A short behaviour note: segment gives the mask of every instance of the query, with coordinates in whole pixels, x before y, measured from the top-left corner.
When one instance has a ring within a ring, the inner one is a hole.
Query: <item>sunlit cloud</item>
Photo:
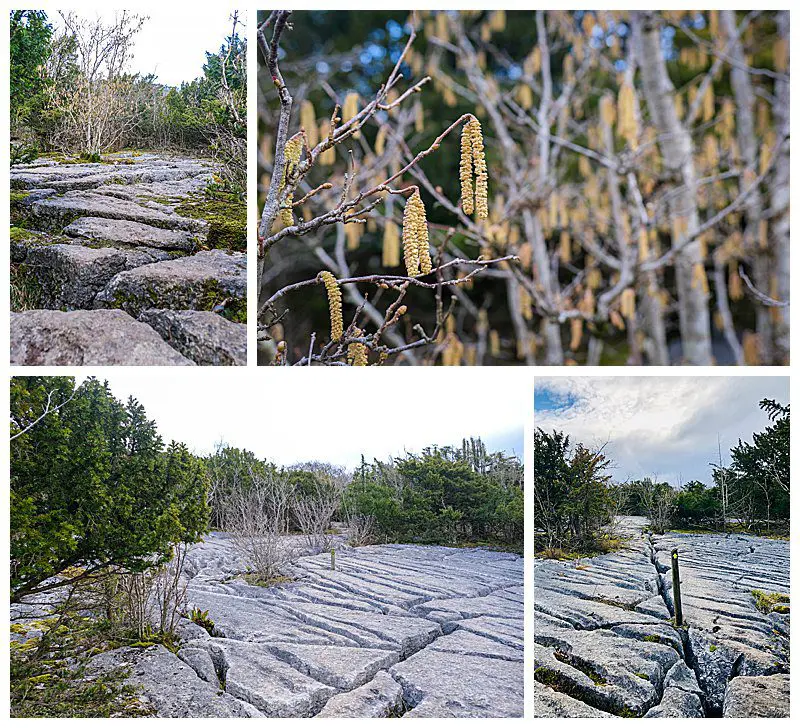
[[[710,463],[728,459],[730,448],[740,440],[750,440],[753,432],[765,428],[769,418],[757,407],[760,399],[771,398],[788,403],[790,381],[785,377],[564,377],[536,378],[535,426],[549,431],[556,429],[569,434],[574,441],[593,446],[604,446],[615,464],[615,478],[623,479],[655,476],[676,485],[694,479],[710,482]]]

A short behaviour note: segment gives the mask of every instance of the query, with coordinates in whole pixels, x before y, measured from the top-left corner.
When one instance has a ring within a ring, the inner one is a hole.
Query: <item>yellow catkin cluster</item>
[[[624,289],[620,297],[620,312],[622,316],[630,321],[634,319],[636,314],[635,297],[635,292],[633,288],[629,287]]]
[[[328,299],[331,325],[331,341],[337,341],[342,338],[343,332],[342,295],[335,276],[330,271],[321,271],[318,276],[322,281],[326,289]]]
[[[421,270],[422,274],[429,274],[433,268],[429,250],[429,238],[427,224],[427,219],[425,207],[418,190],[415,190],[406,202],[403,218],[402,241],[405,266],[409,276],[418,276]]]
[[[304,100],[301,105],[300,114],[300,121],[301,127],[305,130],[309,146],[313,149],[319,143],[319,130],[317,123],[315,110],[312,102],[308,100]]]
[[[570,342],[569,347],[574,353],[579,347],[582,339],[583,331],[583,320],[577,317],[570,320]]]
[[[774,44],[774,58],[775,70],[781,73],[785,73],[788,69],[789,65],[789,44],[787,38],[781,37]]]
[[[472,182],[473,171],[472,156],[472,145],[467,123],[462,130],[461,141],[460,170],[459,170],[461,186],[462,208],[466,215],[471,215],[474,211],[474,190]]]
[[[351,366],[367,366],[368,362],[368,353],[367,346],[360,342],[353,342],[348,345],[347,360]],[[363,331],[356,326],[353,330],[353,336],[357,338],[361,337],[363,335]]]
[[[534,96],[531,87],[525,83],[521,83],[514,92],[521,107],[527,110],[532,108],[534,103]]]
[[[711,121],[715,115],[715,99],[713,87],[713,84],[709,83],[706,90],[703,100],[703,121],[706,123]]]
[[[284,151],[285,162],[284,167],[284,177],[279,191],[283,190],[289,177],[299,162],[302,151],[302,135],[296,134],[287,141]],[[294,224],[294,220],[292,210],[293,198],[293,194],[290,193],[286,198],[284,205],[281,210],[281,221],[284,226],[288,227]]]
[[[761,364],[760,345],[760,340],[758,334],[746,330],[743,335],[742,344],[745,363],[750,366],[757,366]]]
[[[441,362],[443,366],[461,366],[464,352],[464,345],[453,331],[446,335],[444,348],[442,351],[442,357]]]
[[[481,127],[480,122],[472,115],[462,129],[460,168],[460,176],[462,188],[462,204],[465,214],[470,214],[474,212],[478,220],[487,219],[489,215],[488,206],[488,175]],[[474,187],[472,179],[473,173],[475,178]]]
[[[648,229],[642,226],[639,231],[638,241],[639,257],[639,261],[643,262],[647,260],[649,256],[649,242]]]
[[[358,105],[359,97],[357,93],[351,91],[345,98],[342,108],[342,122],[345,123],[349,121],[358,114]],[[352,136],[353,139],[358,139],[361,133],[357,130]]]
[[[415,126],[415,131],[418,133],[422,133],[425,128],[425,122],[423,106],[419,101],[413,107],[415,118],[414,124]]]
[[[492,329],[489,333],[489,347],[490,353],[492,357],[499,357],[501,353],[501,342],[499,333],[496,329]]]
[[[392,220],[387,220],[384,230],[384,234],[382,248],[382,266],[392,268],[400,265],[400,232],[397,224]]]
[[[320,154],[317,159],[318,163],[323,166],[329,166],[334,164],[336,160],[335,146],[331,146]],[[320,140],[326,140],[330,134],[331,128],[330,121],[324,121],[320,127],[319,134]]]
[[[560,234],[559,243],[559,258],[562,264],[566,265],[570,263],[572,258],[571,243],[569,232],[566,230],[562,230]]]
[[[702,263],[699,262],[694,264],[692,272],[692,277],[691,286],[702,291],[703,293],[707,295],[709,291],[707,278],[706,276],[705,269]]]
[[[350,251],[358,249],[363,231],[362,225],[359,223],[350,223],[345,225],[346,248]]]
[[[638,146],[639,127],[635,107],[635,93],[632,83],[626,82],[621,87],[619,93],[617,103],[618,135],[627,141],[632,150],[636,150]]]
[[[383,155],[385,148],[386,140],[388,132],[388,127],[385,125],[381,125],[378,131],[376,136],[374,150],[376,155],[379,156]]]

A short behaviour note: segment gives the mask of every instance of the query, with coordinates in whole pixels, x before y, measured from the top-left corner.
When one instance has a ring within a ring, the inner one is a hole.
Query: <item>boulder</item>
[[[137,321],[122,311],[78,311],[68,312],[45,310],[33,310],[11,314],[10,360],[12,365],[44,366],[63,365],[79,366],[86,365],[110,366],[117,365],[193,365],[194,363],[174,350],[151,327]]]
[[[95,217],[122,220],[127,220],[165,229],[203,232],[207,226],[204,222],[190,218],[185,218],[171,212],[146,207],[133,201],[99,193],[95,191],[71,191],[64,194],[30,202],[27,206],[27,214],[32,226],[39,230],[59,232],[80,217]]]
[[[227,718],[240,717],[265,717],[251,705],[241,701],[199,677],[194,670],[162,645],[155,645],[145,649],[123,647],[95,656],[90,662],[89,672],[98,674],[117,668],[126,668],[130,671],[125,683],[138,687],[155,709],[159,718],[195,718],[199,716]]]
[[[320,718],[383,718],[390,717],[400,712],[403,703],[402,688],[386,671],[380,671],[367,683],[349,692],[337,694],[330,698],[325,706],[315,717]]]
[[[114,277],[95,299],[95,308],[120,308],[135,316],[150,308],[167,308],[175,310],[209,310],[219,305],[233,320],[243,320],[246,310],[246,258],[244,254],[213,250],[200,252],[192,256],[154,263],[123,272]]]
[[[733,678],[729,684],[726,692],[722,715],[727,718],[790,718],[790,683],[789,674],[780,674],[753,676],[738,676]]]
[[[199,365],[224,365],[245,366],[247,362],[247,328],[245,324],[239,324],[229,321],[219,314],[207,311],[175,311],[167,309],[146,309],[137,318],[152,327],[176,350]]]
[[[23,275],[39,294],[37,304],[39,308],[71,310],[91,308],[96,296],[117,273],[150,261],[148,257],[136,252],[127,253],[110,248],[97,249],[59,243],[29,248],[23,263],[18,270],[18,275]]]
[[[405,702],[413,708],[406,715],[410,717],[427,717],[494,718],[523,716],[523,696],[519,687],[523,680],[523,664],[490,657],[462,655],[455,659],[452,654],[433,650],[423,650],[391,668],[390,675],[402,686]]]

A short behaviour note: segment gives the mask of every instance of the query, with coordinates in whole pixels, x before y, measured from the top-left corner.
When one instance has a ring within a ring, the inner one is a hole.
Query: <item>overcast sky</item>
[[[164,3],[160,6],[148,5],[138,9],[131,5],[131,12],[148,18],[136,38],[130,70],[141,74],[154,73],[160,83],[177,86],[184,81],[191,81],[202,75],[202,67],[206,60],[206,52],[217,52],[230,31],[232,7],[209,3],[199,3],[192,7]],[[114,19],[115,10],[89,8],[81,6],[73,9],[79,16],[92,20],[99,16],[105,21],[110,22]],[[63,23],[57,10],[47,10],[48,17],[57,31],[63,30]],[[240,21],[248,19],[246,11],[239,12]],[[239,28],[240,37],[246,35],[245,26]],[[123,2],[117,7],[127,7]]]
[[[762,398],[775,399],[784,404],[789,401],[789,377],[738,377],[645,377],[583,378],[537,377],[535,396],[535,426],[548,431],[556,429],[571,435],[573,441],[596,447],[607,442],[606,452],[616,465],[613,474],[616,480],[654,476],[675,486],[693,479],[711,483],[709,463],[718,461],[718,435],[721,441],[723,464],[729,464],[729,450],[741,439],[751,441],[752,433],[764,429],[769,420],[757,405]]]
[[[114,396],[124,400],[132,394],[143,404],[149,417],[155,420],[163,439],[184,441],[197,454],[208,454],[220,439],[282,465],[317,459],[352,468],[358,465],[362,452],[368,460],[403,454],[405,450],[418,453],[426,445],[460,445],[463,437],[481,436],[488,448],[523,456],[523,423],[531,395],[520,396],[519,385],[499,382],[481,390],[459,373],[426,369],[422,377],[408,369],[396,374],[380,369],[328,371],[244,371],[219,367],[190,370],[105,370],[98,378],[108,381]]]

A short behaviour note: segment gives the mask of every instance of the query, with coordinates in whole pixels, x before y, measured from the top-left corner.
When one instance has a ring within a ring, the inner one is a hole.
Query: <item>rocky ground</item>
[[[242,365],[246,363],[246,236],[240,218],[222,205],[206,198],[205,192],[214,172],[211,162],[150,154],[122,153],[105,157],[102,163],[83,163],[70,160],[39,159],[29,165],[15,165],[11,172],[11,247],[12,281],[11,363],[23,365],[195,365]]]
[[[537,559],[534,569],[534,678],[534,717],[789,717],[789,606],[759,611],[756,598],[759,592],[789,595],[789,542],[739,535],[669,533],[663,536],[649,536],[636,529],[625,548],[615,553],[568,563]],[[675,629],[670,566],[672,548],[679,550],[684,629]]]
[[[523,561],[517,555],[474,549],[395,545],[349,548],[339,541],[333,571],[330,553],[298,557],[284,570],[292,579],[272,587],[252,586],[240,576],[245,566],[227,534],[213,533],[187,556],[188,606],[206,612],[214,627],[206,628],[182,618],[179,649],[174,653],[162,646],[118,648],[91,658],[90,675],[121,667],[130,670],[127,682],[141,692],[141,700],[161,717],[521,717],[523,713]],[[11,616],[18,624],[42,615],[41,610],[16,606]],[[298,539],[288,545],[300,553],[303,543]]]

